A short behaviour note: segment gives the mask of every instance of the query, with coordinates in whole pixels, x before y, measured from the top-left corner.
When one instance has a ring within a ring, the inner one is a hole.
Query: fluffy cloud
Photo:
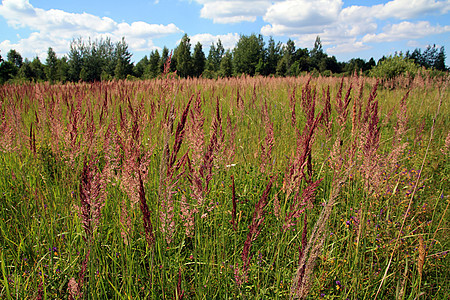
[[[330,54],[337,53],[358,51],[369,48],[368,43],[388,42],[403,39],[415,39],[448,31],[448,26],[434,26],[424,21],[415,23],[407,21],[386,26],[380,30],[379,26],[385,20],[391,21],[410,19],[426,15],[439,14],[447,14],[450,10],[450,1],[420,0],[395,0],[382,4],[370,6],[360,6],[356,5],[344,7],[342,0],[319,0],[315,1],[297,0],[288,0],[280,2],[273,3],[267,10],[263,18],[269,24],[262,27],[260,32],[264,35],[288,36],[294,39],[299,47],[311,47],[317,35],[321,36],[322,44],[330,46],[327,50]]]
[[[322,26],[332,24],[338,18],[343,2],[340,0],[319,0],[315,1],[299,0],[289,0],[281,2],[274,3],[267,11],[263,19],[267,22],[273,24],[279,24],[288,27],[301,29],[303,27]]]
[[[414,23],[406,21],[397,24],[389,25],[385,27],[382,33],[376,34],[369,34],[365,35],[362,39],[363,42],[390,42],[399,40],[416,39],[424,37],[429,35],[442,34],[440,33],[450,32],[450,26],[432,26],[429,22],[425,21]]]
[[[220,38],[222,45],[223,45],[225,49],[233,49],[239,40],[240,36],[236,33],[229,33],[225,35],[213,35],[208,33],[204,33],[202,34],[198,34],[191,37],[190,38],[192,47],[193,46],[199,42],[201,43],[204,48],[206,48],[210,47],[212,43],[216,43]]]
[[[236,23],[244,21],[254,22],[258,16],[263,16],[267,10],[271,5],[272,1],[266,0],[249,0],[245,1],[233,0],[195,0],[199,3],[203,5],[203,6],[200,12],[200,17],[208,19],[212,19],[214,23]]]
[[[131,50],[139,51],[153,49],[153,44],[152,39],[169,35],[181,32],[179,28],[173,24],[165,25],[151,24],[143,22],[135,22],[131,24],[123,23],[118,23],[107,17],[100,17],[87,13],[77,14],[55,9],[46,10],[33,7],[28,0],[4,0],[0,6],[0,15],[4,17],[9,25],[18,28],[28,28],[34,32],[27,38],[19,40],[17,43],[13,44],[9,41],[3,41],[0,45],[3,49],[13,48],[20,52],[23,56],[36,55],[42,56],[42,53],[46,53],[50,44],[58,54],[68,52],[70,42],[73,38],[82,37],[89,37],[93,39],[104,37],[109,37],[113,41],[117,41],[124,37],[126,38]]]
[[[381,19],[393,18],[404,19],[414,18],[429,14],[444,14],[450,11],[450,1],[446,0],[445,1],[425,0],[394,0],[386,3],[387,4],[376,5],[371,8],[371,12],[374,17]]]

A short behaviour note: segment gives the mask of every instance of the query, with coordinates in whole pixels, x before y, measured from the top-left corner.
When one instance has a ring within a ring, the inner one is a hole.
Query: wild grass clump
[[[447,299],[450,288],[448,273],[450,242],[448,234],[450,151],[449,81],[410,81],[404,85],[404,78],[381,81],[356,75],[342,79],[320,77],[272,78],[246,77],[215,80],[197,79],[176,79],[166,74],[159,79],[146,81],[119,81],[57,85],[3,85],[0,89],[0,202],[1,257],[0,298],[37,298],[92,299],[103,298],[201,299],[207,298],[290,299]]]

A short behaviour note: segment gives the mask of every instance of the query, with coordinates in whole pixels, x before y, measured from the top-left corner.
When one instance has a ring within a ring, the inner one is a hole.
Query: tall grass
[[[152,81],[120,81],[58,85],[41,84],[5,85],[0,88],[0,204],[1,256],[0,297],[15,299],[120,299],[125,298],[176,299],[284,299],[288,298],[335,299],[445,299],[450,297],[448,219],[450,159],[450,114],[448,81],[417,78],[413,81],[400,78],[386,82],[356,75],[342,79],[319,77],[276,78],[246,77],[215,80],[197,79],[176,79],[167,75]]]

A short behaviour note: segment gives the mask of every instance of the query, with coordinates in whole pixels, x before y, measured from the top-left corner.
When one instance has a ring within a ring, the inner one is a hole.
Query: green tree
[[[158,50],[156,50],[151,52],[149,62],[145,71],[145,76],[148,78],[153,78],[157,77],[160,73],[159,62],[160,64],[160,56]]]
[[[220,69],[220,76],[223,77],[231,77],[233,74],[233,69],[232,54],[230,50],[227,50],[221,60]]]
[[[202,45],[198,41],[194,48],[193,57],[193,76],[198,77],[202,74],[205,68],[206,60],[205,55],[202,49]]]
[[[46,79],[45,70],[45,66],[43,65],[38,57],[35,57],[31,63],[30,64],[30,65],[34,78],[33,78],[36,82],[45,80]]]
[[[67,56],[66,58],[65,56],[57,60],[57,80],[61,81],[62,82],[66,82],[68,79],[68,74],[69,66]]]
[[[441,71],[445,71],[447,69],[445,64],[445,60],[446,58],[444,46],[443,45],[440,49],[434,62],[434,68]]]
[[[143,78],[145,73],[145,71],[149,62],[147,55],[146,55],[134,66],[133,71],[134,75],[139,78]]]
[[[7,57],[8,62],[10,62],[19,70],[23,63],[23,59],[20,53],[13,49],[12,49],[8,52]]]
[[[17,68],[12,62],[8,61],[1,60],[0,63],[0,84],[3,84],[14,77],[17,72]]]
[[[33,80],[34,76],[33,72],[30,66],[31,63],[30,62],[26,57],[17,75],[19,79],[26,80],[30,81]]]
[[[274,40],[271,36],[268,41],[267,54],[267,60],[265,74],[266,75],[276,74],[276,71],[278,63],[281,57],[281,44],[279,41],[276,45]]]
[[[263,39],[261,35],[255,36],[257,35],[253,34],[249,36],[243,35],[242,34],[233,51],[233,59],[235,72],[238,74],[247,74],[252,76],[255,75],[256,70],[256,66],[260,63],[260,59],[263,58],[264,48],[264,43]]]
[[[282,57],[278,62],[276,71],[277,75],[282,76],[291,75],[295,75],[295,69],[291,68],[294,62],[295,57],[294,56],[296,50],[295,49],[295,44],[290,38],[282,48]]]
[[[326,62],[324,61],[327,57],[323,50],[322,44],[319,36],[317,36],[315,41],[314,46],[310,53],[310,71],[312,71],[315,69],[320,71],[324,71],[326,68]]]
[[[46,66],[45,71],[48,82],[49,81],[52,83],[56,81],[58,76],[58,59],[55,52],[54,51],[50,46],[48,49],[46,61]]]
[[[116,66],[114,71],[114,75],[116,79],[125,79],[128,75],[132,74],[133,66],[132,62],[131,64],[131,59],[132,55],[128,50],[128,46],[126,42],[125,43],[125,38],[122,38],[122,40],[116,43],[115,54],[116,63],[115,64]]]
[[[191,49],[190,39],[186,33],[181,40],[180,43],[176,49],[174,54],[176,61],[176,65],[177,75],[185,78],[193,75],[192,61],[190,49]]]
[[[216,44],[212,43],[209,52],[206,65],[206,69],[209,71],[216,72],[220,69],[220,64],[223,56],[225,52],[225,50],[220,39],[219,38]]]
[[[86,52],[84,43],[80,37],[79,39],[75,40],[75,39],[71,41],[70,48],[68,55],[69,61],[68,60],[69,66],[69,80],[72,81],[79,81],[80,79],[80,74],[83,67],[84,54]]]
[[[390,79],[400,75],[404,75],[407,73],[410,75],[415,76],[417,72],[419,67],[415,64],[413,60],[405,57],[401,55],[396,55],[394,56],[390,56],[379,62],[376,67],[372,68],[369,73],[371,76]]]

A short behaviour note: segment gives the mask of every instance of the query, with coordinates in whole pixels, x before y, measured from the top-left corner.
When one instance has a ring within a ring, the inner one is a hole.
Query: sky
[[[361,1],[339,0],[245,0],[129,0],[125,1],[109,0],[2,0],[0,7],[0,55],[5,57],[10,49],[15,49],[25,58],[32,59],[37,56],[44,62],[49,46],[61,57],[68,53],[71,41],[80,37],[86,41],[109,37],[113,42],[119,41],[124,37],[135,62],[154,50],[160,50],[165,46],[174,50],[185,33],[189,36],[192,47],[198,42],[202,44],[206,57],[212,43],[220,39],[225,48],[232,49],[241,35],[262,34],[266,43],[271,36],[277,42],[285,43],[289,39],[293,40],[297,48],[312,49],[317,35],[321,39],[323,48],[328,55],[336,57],[338,61],[346,61],[357,57],[369,60],[372,56],[376,61],[384,55],[390,55],[397,51],[413,50],[417,48],[425,49],[429,45],[444,46],[446,51],[446,65],[450,66],[450,0],[369,0]]]

